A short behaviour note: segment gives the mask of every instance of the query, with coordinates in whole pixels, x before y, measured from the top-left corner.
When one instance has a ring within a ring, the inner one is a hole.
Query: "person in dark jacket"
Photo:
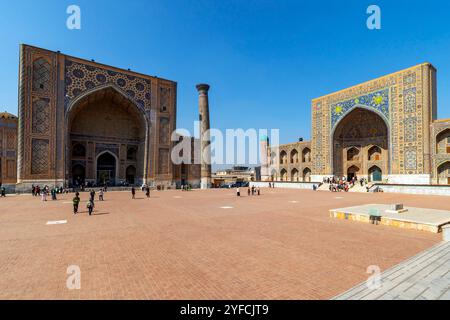
[[[75,195],[74,199],[73,197],[73,206],[74,214],[77,214],[78,213],[78,209],[80,201],[79,193],[77,192]]]

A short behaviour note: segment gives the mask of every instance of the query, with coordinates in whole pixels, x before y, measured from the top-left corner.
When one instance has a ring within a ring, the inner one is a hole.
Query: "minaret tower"
[[[196,87],[198,91],[199,95],[199,109],[200,131],[201,159],[201,189],[208,189],[211,185],[211,166],[210,133],[210,127],[209,106],[208,93],[210,86],[207,84],[198,84]]]

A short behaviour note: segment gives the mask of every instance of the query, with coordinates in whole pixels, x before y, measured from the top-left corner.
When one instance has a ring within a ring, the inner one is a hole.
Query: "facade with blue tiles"
[[[437,184],[450,184],[450,119],[437,120],[436,70],[430,63],[425,63],[312,100],[312,140],[304,143],[311,152],[311,158],[307,170],[311,171],[307,177],[295,180],[295,173],[305,170],[294,158],[288,159],[291,153],[295,155],[300,149],[297,143],[271,147],[268,154],[270,166],[268,175],[265,180],[284,181],[322,182],[326,178],[337,177],[349,179],[354,177],[365,178],[371,182],[381,182],[393,184],[418,184],[422,185]]]

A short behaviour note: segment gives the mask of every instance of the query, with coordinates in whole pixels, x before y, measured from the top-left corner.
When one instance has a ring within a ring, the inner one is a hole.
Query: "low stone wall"
[[[11,184],[4,184],[1,186],[5,188],[7,194],[15,193],[16,190],[15,185]]]
[[[275,186],[275,188],[297,189],[304,189],[313,190],[313,185],[319,186],[319,183],[309,182],[273,182]],[[269,183],[273,183],[271,182],[251,182],[249,186],[253,186],[263,188],[267,188],[269,187]]]
[[[395,193],[414,194],[435,195],[439,195],[450,196],[450,186],[426,185],[406,185],[384,184],[377,184],[374,186],[378,186],[386,193]]]

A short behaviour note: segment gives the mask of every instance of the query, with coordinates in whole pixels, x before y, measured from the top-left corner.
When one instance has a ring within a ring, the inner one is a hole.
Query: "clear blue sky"
[[[17,114],[18,47],[21,42],[108,64],[178,81],[178,127],[192,128],[192,122],[198,118],[196,83],[206,82],[211,85],[210,97],[212,125],[217,128],[281,128],[281,143],[295,141],[299,136],[310,138],[310,102],[313,98],[426,61],[433,63],[438,70],[438,111],[440,119],[450,117],[450,2],[446,0],[332,1],[307,1],[177,0],[129,1],[81,0],[2,1],[0,20],[0,51],[1,55],[0,108]],[[66,7],[71,4],[80,5],[82,12],[82,31],[71,31],[66,28]],[[382,10],[382,31],[371,31],[366,28],[366,8],[371,4],[378,4]]]

